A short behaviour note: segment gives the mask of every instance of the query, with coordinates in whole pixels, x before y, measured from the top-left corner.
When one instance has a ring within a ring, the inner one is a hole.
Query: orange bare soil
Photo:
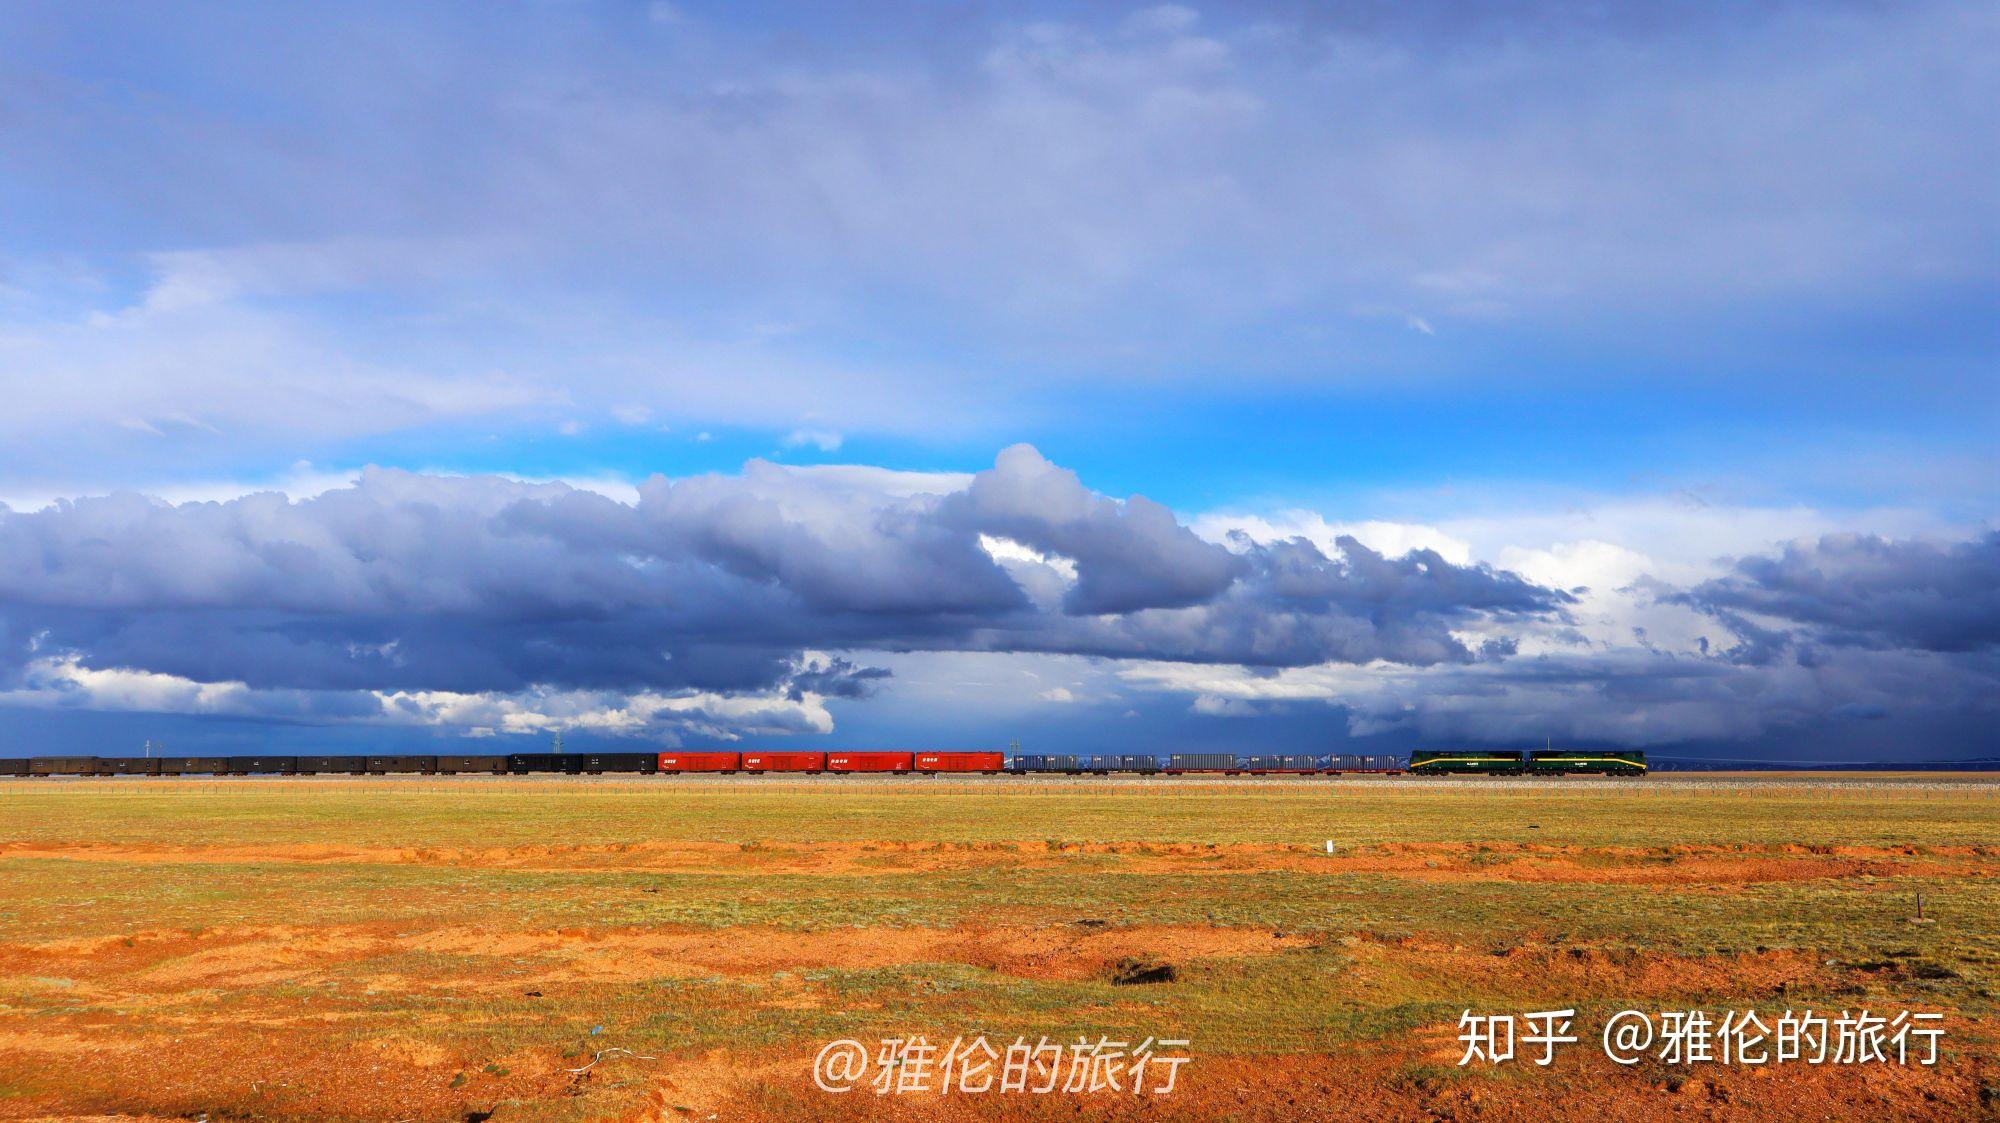
[[[15,782],[0,787],[0,1119],[176,1120],[1187,1119],[1976,1118],[2000,1104],[2000,788],[1978,782],[1654,780],[1643,785],[1351,782],[1011,785],[1004,781],[846,783],[505,781]],[[921,1034],[942,1046],[955,1036],[1190,1040],[1172,1094],[826,1094],[811,1083],[813,1054],[827,1041]],[[1608,1014],[1640,1010],[1942,1012],[1942,1061],[1841,1067],[1612,1064],[1593,1039]],[[1517,1013],[1574,1006],[1583,1041],[1553,1063],[1460,1067],[1459,1012]]]

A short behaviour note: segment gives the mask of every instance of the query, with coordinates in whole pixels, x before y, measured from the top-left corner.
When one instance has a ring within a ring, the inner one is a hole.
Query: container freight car
[[[366,774],[368,757],[362,756],[303,756],[297,758],[297,773],[302,774],[312,774],[329,773]]]
[[[674,752],[656,754],[656,771],[666,773],[732,773],[740,769],[741,754],[724,752]]]
[[[1190,754],[1171,754],[1167,771],[1174,773],[1193,771],[1235,773],[1241,770],[1234,754],[1194,753]]]
[[[437,759],[437,771],[448,774],[477,773],[500,774],[508,770],[508,757],[497,755],[439,755]]]
[[[238,775],[263,774],[294,774],[297,770],[297,757],[230,757],[226,758],[228,773]]]
[[[1161,771],[1158,758],[1146,755],[1097,755],[1092,758],[1091,769],[1101,774],[1113,772],[1129,772],[1145,774],[1152,774]]]
[[[162,757],[160,761],[159,775],[172,775],[225,774],[229,771],[227,758],[213,757]]]
[[[1417,750],[1412,753],[1409,772],[1413,775],[1522,775],[1526,768],[1524,754],[1517,751],[1451,751]]]
[[[1534,751],[1529,754],[1528,774],[1540,776],[1559,776],[1567,774],[1641,776],[1648,774],[1643,752],[1630,750],[1603,751],[1593,750],[1575,750],[1547,751]]]
[[[1026,754],[1013,756],[1010,763],[1010,770],[1019,773],[1079,773],[1086,770],[1086,759],[1076,755],[1054,754]]]
[[[1239,767],[1254,774],[1269,773],[1289,773],[1312,774],[1320,771],[1318,760],[1310,756],[1290,755],[1262,755],[1239,758]]]
[[[1338,772],[1387,772],[1396,773],[1402,771],[1401,762],[1396,756],[1381,754],[1362,755],[1358,754],[1338,754],[1325,758],[1321,767]]]
[[[915,768],[922,772],[997,773],[1005,769],[1005,755],[998,752],[932,752],[916,754]]]
[[[826,770],[826,754],[817,752],[746,752],[741,755],[741,770],[751,773],[773,772],[820,773]]]
[[[99,758],[97,773],[101,775],[158,775],[160,768],[160,758]]]
[[[413,773],[431,774],[437,771],[438,757],[423,755],[398,755],[396,756],[371,756],[367,758],[367,769],[370,774]]]
[[[914,752],[831,752],[827,754],[827,772],[836,774],[853,773],[906,773],[914,770]]]
[[[94,775],[97,771],[97,757],[40,757],[30,760],[29,774],[45,776],[62,775]]]

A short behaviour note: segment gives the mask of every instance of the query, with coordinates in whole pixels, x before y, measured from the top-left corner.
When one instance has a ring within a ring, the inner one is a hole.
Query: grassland
[[[0,784],[0,1118],[567,1120],[1075,1117],[1079,1112],[1137,1118],[1541,1118],[1552,1106],[1606,1116],[1953,1118],[1990,1110],[2000,1086],[1992,1059],[2000,1027],[2000,787],[1977,783],[1851,781],[1571,783],[843,781],[393,780],[15,782]],[[1616,1009],[1810,1007],[1944,1011],[1947,1058],[1934,1069],[1625,1069],[1579,1048],[1550,1068],[1458,1069],[1457,1015],[1577,1006],[1587,1027]],[[811,1088],[807,1063],[820,1042],[913,1033],[1191,1038],[1196,1059],[1173,1097],[830,1097]],[[1175,967],[1174,982],[1119,987],[1113,970],[1131,958]],[[1919,890],[1932,923],[1910,924]]]

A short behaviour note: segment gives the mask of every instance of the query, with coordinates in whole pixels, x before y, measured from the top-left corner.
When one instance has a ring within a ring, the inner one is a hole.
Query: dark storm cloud
[[[1003,451],[993,472],[980,473],[967,490],[947,498],[941,512],[946,522],[972,530],[1010,538],[1041,552],[1075,560],[1079,580],[1064,598],[1065,609],[1076,614],[1126,613],[1151,608],[1178,608],[1210,602],[1232,584],[1244,567],[1226,548],[1203,540],[1177,522],[1169,510],[1140,496],[1120,503],[1087,491],[1074,473],[1052,464],[1025,444]]]
[[[1786,756],[1838,757],[1838,751],[1810,752],[1813,736],[1844,737],[1843,728],[1857,722],[1879,723],[1890,729],[1866,750],[1879,759],[1964,756],[1993,748],[1992,730],[2000,709],[2000,661],[1993,652],[1955,653],[1849,647],[1794,650],[1758,663],[1640,649],[1546,655],[1394,676],[1379,688],[1342,699],[1354,734],[1407,733],[1437,743],[1535,744],[1547,736],[1562,741],[1650,746],[1697,744],[1788,745]]]
[[[131,494],[80,500],[33,513],[0,513],[0,671],[36,657],[74,656],[86,667],[131,669],[283,689],[511,691],[532,687],[863,693],[882,672],[838,660],[803,666],[805,648],[1056,652],[1276,666],[1331,662],[1465,663],[1476,657],[1451,631],[1480,618],[1557,614],[1568,597],[1484,566],[1455,566],[1427,551],[1389,560],[1346,538],[1336,559],[1301,541],[1228,548],[1200,539],[1156,503],[1103,498],[1026,446],[1014,447],[960,492],[900,497],[755,462],[739,476],[647,481],[635,506],[563,486],[370,470],[357,485],[296,503],[276,493],[176,507]],[[1062,582],[1060,565],[996,562],[981,539],[1004,539],[1074,566],[1074,580],[1053,602],[1031,598],[1023,583]]]
[[[1790,745],[1789,755],[1810,754],[1811,738],[1825,735],[1856,752],[1843,728],[1859,721],[1888,726],[1868,751],[1886,759],[1960,755],[1992,748],[1994,721],[2000,718],[2000,533],[1948,544],[1845,533],[1787,545],[1773,554],[1736,559],[1727,574],[1683,591],[1649,580],[1640,584],[1657,602],[1692,606],[1728,628],[1734,642],[1699,645],[1698,653],[1656,650],[1641,635],[1637,647],[1497,660],[1395,676],[1380,689],[1345,700],[1356,733],[1411,732],[1430,738],[1523,744],[1542,736],[1638,745],[1707,744]]]
[[[1703,583],[1677,599],[1718,617],[1742,634],[1759,636],[1768,649],[1775,633],[1744,621],[1745,615],[1779,621],[1799,629],[1815,641],[1829,645],[1919,649],[1938,652],[1972,652],[2000,646],[2000,531],[1966,542],[1889,541],[1870,535],[1832,533],[1814,542],[1789,544],[1778,556],[1739,559],[1729,575]]]
[[[1147,610],[1044,621],[995,645],[1003,649],[1072,653],[1128,658],[1275,667],[1382,660],[1418,666],[1474,662],[1480,655],[1451,634],[1454,628],[1473,619],[1556,615],[1572,598],[1484,565],[1455,566],[1425,549],[1391,560],[1345,535],[1337,540],[1340,557],[1329,557],[1303,539],[1258,544],[1238,537],[1234,579],[1210,600],[1179,611]]]

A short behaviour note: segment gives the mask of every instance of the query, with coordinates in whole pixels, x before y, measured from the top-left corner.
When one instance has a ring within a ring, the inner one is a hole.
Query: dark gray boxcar
[[[1170,768],[1177,770],[1232,770],[1237,768],[1236,757],[1232,754],[1197,753],[1193,754],[1172,754]]]
[[[160,757],[160,775],[193,775],[215,771],[228,771],[231,762],[221,757]]]
[[[580,770],[589,773],[612,772],[658,772],[659,753],[613,753],[609,754],[581,754],[582,760]]]
[[[225,774],[228,770],[227,758],[185,757],[162,757],[160,761],[160,775],[212,774]]]
[[[238,775],[257,774],[290,774],[296,772],[298,757],[252,756],[239,756],[227,758],[229,773]]]
[[[575,773],[581,771],[581,754],[545,754],[511,754],[508,758],[508,772],[513,773]]]
[[[1148,755],[1119,754],[1099,756],[1095,758],[1097,769],[1109,771],[1156,771],[1160,767],[1158,758]]]
[[[398,773],[426,773],[436,771],[437,760],[436,756],[369,756],[367,766],[370,774]]]
[[[1014,770],[1032,772],[1070,772],[1083,770],[1079,756],[1072,755],[1029,754],[1014,756],[1011,763]]]
[[[100,758],[97,769],[101,774],[120,775],[158,775],[160,768],[160,758],[131,758]]]
[[[437,768],[440,773],[503,773],[507,771],[508,757],[499,755],[440,755],[437,759]]]
[[[95,773],[97,757],[37,757],[30,760],[29,775],[91,775]]]
[[[296,758],[296,772],[304,774],[335,773],[364,774],[367,770],[367,758],[363,756],[304,756]]]
[[[0,760],[0,776],[23,776],[29,774],[29,760],[25,758],[8,758]]]

